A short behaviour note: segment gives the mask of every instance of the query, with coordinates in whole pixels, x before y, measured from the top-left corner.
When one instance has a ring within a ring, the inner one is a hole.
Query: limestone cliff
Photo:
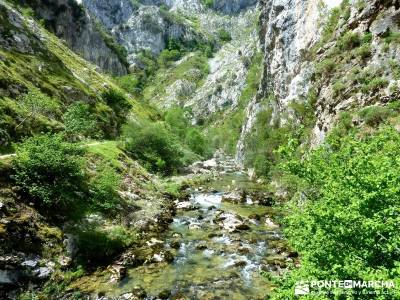
[[[262,79],[257,96],[251,101],[246,110],[246,118],[237,149],[237,159],[243,162],[245,147],[245,138],[251,131],[258,113],[271,107],[275,118],[280,118],[283,112],[287,111],[289,103],[307,94],[311,72],[311,63],[305,59],[308,49],[318,40],[319,30],[318,22],[319,18],[318,1],[308,0],[271,1],[261,0],[260,5],[261,12],[260,19],[260,38],[264,55],[264,67]],[[264,98],[272,97],[276,100],[265,103]]]
[[[237,159],[243,161],[246,148],[246,136],[251,135],[259,111],[271,110],[273,123],[283,127],[288,121],[302,125],[300,119],[296,119],[292,109],[293,103],[305,103],[310,100],[315,117],[315,124],[310,137],[311,147],[321,143],[326,135],[335,125],[343,112],[349,113],[354,126],[363,122],[357,115],[362,108],[369,106],[384,106],[398,97],[399,83],[398,69],[399,71],[398,31],[400,14],[399,1],[345,1],[339,6],[330,11],[320,1],[308,0],[267,1],[261,0],[260,7],[262,12],[260,19],[261,26],[260,33],[264,54],[264,71],[258,94],[247,108],[247,117],[237,149]],[[313,100],[309,99],[311,91]]]
[[[208,40],[210,31],[217,31],[220,27],[204,26],[207,21],[208,12],[218,12],[222,14],[236,14],[256,4],[258,0],[242,0],[228,1],[222,0],[214,1],[210,7],[205,6],[203,1],[199,0],[191,0],[187,1],[177,0],[157,0],[135,1],[124,0],[120,1],[108,1],[102,0],[98,1],[88,0],[83,0],[82,3],[93,17],[98,19],[114,35],[118,42],[126,48],[128,52],[128,61],[131,65],[135,65],[137,56],[136,54],[142,50],[148,50],[157,56],[165,48],[169,40],[174,39],[190,43]],[[209,26],[213,18],[207,23]]]
[[[124,55],[118,52],[118,46],[112,44],[112,42],[105,31],[100,28],[86,13],[84,9],[79,4],[74,1],[62,0],[51,1],[33,0],[22,0],[20,4],[29,5],[35,12],[37,18],[43,20],[45,27],[56,35],[66,41],[69,47],[82,57],[98,66],[104,71],[116,75],[123,75],[127,73],[127,69]]]

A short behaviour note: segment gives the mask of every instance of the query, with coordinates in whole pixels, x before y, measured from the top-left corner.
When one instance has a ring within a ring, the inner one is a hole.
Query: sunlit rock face
[[[123,75],[127,73],[127,69],[124,63],[114,50],[108,46],[103,37],[85,11],[75,1],[61,0],[48,1],[40,0],[22,0],[21,3],[31,6],[39,18],[44,21],[48,29],[64,40],[65,40],[69,47],[84,58],[100,67],[103,71],[117,75]]]
[[[271,110],[274,124],[284,125],[290,117],[295,122],[290,103],[304,101],[312,84],[319,84],[316,91],[315,116],[316,121],[311,139],[311,147],[317,147],[335,125],[342,112],[356,112],[367,106],[376,105],[383,105],[399,97],[399,81],[389,67],[400,58],[397,45],[385,42],[385,36],[391,32],[399,30],[398,22],[400,11],[397,1],[382,2],[377,0],[360,2],[355,0],[350,0],[348,6],[340,8],[341,14],[331,38],[325,45],[320,44],[312,56],[309,50],[316,45],[329,15],[328,9],[339,5],[337,0],[324,0],[326,6],[321,6],[318,0],[261,0],[260,37],[264,54],[264,69],[258,95],[247,108],[246,121],[242,129],[242,135],[237,147],[237,160],[243,161],[245,150],[245,137],[251,133],[259,111]],[[370,34],[363,56],[360,52],[361,44],[349,49],[339,49],[338,44],[345,34],[355,34],[362,38]],[[326,59],[333,59],[335,63],[334,70],[317,82],[312,79],[315,65]],[[361,74],[382,81],[382,85],[373,89],[354,80],[354,73]],[[342,85],[342,91],[338,94],[337,87],[339,81]],[[333,48],[338,52],[332,57]],[[358,120],[352,119],[353,124],[357,124]],[[336,57],[346,57],[341,60]]]
[[[251,130],[256,120],[257,114],[261,111],[271,107],[274,119],[280,118],[282,114],[288,110],[288,104],[306,95],[308,91],[310,77],[311,73],[310,62],[305,61],[304,55],[311,46],[318,40],[319,32],[318,21],[319,17],[318,0],[277,0],[271,1],[261,0],[259,5],[261,10],[260,22],[261,26],[260,36],[264,57],[264,67],[262,80],[257,97],[248,106],[246,112],[246,120],[242,130],[242,135],[237,147],[237,160],[242,161],[244,157],[245,143],[245,137]],[[273,97],[275,101],[262,101]]]
[[[202,18],[203,15],[217,11],[224,14],[236,14],[247,8],[256,4],[258,0],[236,0],[232,1],[224,0],[216,0],[212,7],[208,8],[204,6],[201,0],[144,0],[135,2],[128,0],[82,0],[82,4],[93,17],[97,19],[116,37],[117,41],[127,49],[128,53],[128,62],[132,64],[135,62],[136,54],[142,50],[148,50],[156,55],[165,49],[168,39],[179,39],[190,42],[196,40],[200,40],[204,37],[199,33],[186,22],[186,17]]]

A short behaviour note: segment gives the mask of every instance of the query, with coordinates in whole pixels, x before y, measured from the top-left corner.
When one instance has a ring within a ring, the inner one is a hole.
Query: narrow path
[[[108,142],[110,141],[103,141],[99,142],[92,142],[87,144],[83,144],[82,147],[89,147],[98,145],[103,144]],[[13,157],[17,156],[15,155],[17,154],[14,153],[10,154],[0,155],[0,160],[3,160]]]

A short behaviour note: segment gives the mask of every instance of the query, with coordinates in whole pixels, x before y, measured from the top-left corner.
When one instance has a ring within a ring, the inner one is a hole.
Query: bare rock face
[[[288,104],[307,94],[309,86],[309,81],[311,74],[310,62],[305,61],[303,56],[318,39],[319,33],[318,27],[319,13],[317,0],[275,0],[271,1],[261,0],[259,5],[261,10],[260,22],[261,26],[260,38],[264,54],[264,67],[262,80],[257,97],[251,101],[246,110],[246,120],[242,129],[241,137],[237,147],[237,161],[243,161],[245,149],[245,138],[253,128],[258,113],[268,108],[272,109],[273,117],[278,120],[282,113],[288,111]],[[276,101],[268,103],[268,107],[261,101],[273,95]]]
[[[59,0],[49,2],[41,0],[32,0],[30,1],[21,1],[31,6],[39,18],[43,19],[47,28],[60,38],[64,39],[70,48],[85,59],[99,66],[103,71],[117,75],[123,75],[127,73],[127,67],[122,59],[111,46],[107,44],[102,34],[92,19],[88,16],[83,8],[75,1]]]
[[[144,50],[148,50],[157,56],[166,46],[169,39],[177,39],[188,42],[199,41],[204,38],[190,26],[185,20],[185,16],[194,16],[202,21],[203,15],[209,15],[207,11],[217,11],[224,14],[235,14],[256,4],[258,0],[236,0],[232,1],[222,0],[216,0],[210,8],[205,7],[201,0],[148,0],[135,2],[128,0],[113,0],[109,1],[103,0],[83,0],[82,3],[92,17],[99,20],[114,36],[117,40],[119,44],[123,45],[128,51],[128,62],[134,65],[137,52]]]
[[[300,121],[295,118],[291,104],[304,102],[311,87],[317,85],[315,111],[316,120],[311,140],[311,147],[319,145],[334,126],[342,111],[357,111],[367,106],[374,105],[381,106],[399,97],[399,81],[391,70],[395,61],[400,60],[400,54],[396,45],[385,42],[385,37],[392,31],[399,31],[400,10],[396,1],[365,1],[363,6],[351,0],[347,7],[342,8],[340,17],[330,40],[313,54],[310,50],[320,41],[321,32],[329,14],[326,8],[320,6],[318,0],[260,0],[261,15],[260,20],[261,25],[260,36],[264,54],[264,70],[258,94],[248,106],[246,110],[246,119],[237,148],[237,161],[243,161],[246,147],[244,138],[252,132],[258,113],[268,109],[272,111],[272,122],[281,126],[286,124],[289,120]],[[351,49],[339,49],[338,44],[345,34],[356,34],[361,38],[368,34],[372,36],[363,49],[356,49],[360,44]],[[334,59],[334,70],[329,74],[325,74],[319,79],[313,78],[315,64],[327,59]],[[382,84],[377,87],[366,86],[354,79],[355,74],[359,74],[380,80]],[[334,48],[339,52],[332,56],[332,52]],[[341,55],[347,59],[338,59]]]

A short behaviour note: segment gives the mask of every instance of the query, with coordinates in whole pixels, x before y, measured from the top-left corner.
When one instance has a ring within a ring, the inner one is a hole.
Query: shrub
[[[80,136],[89,137],[95,137],[99,135],[96,129],[97,126],[95,118],[91,114],[89,105],[81,102],[77,102],[68,107],[67,111],[63,114],[63,121],[65,126],[65,130],[68,136],[75,138]]]
[[[387,118],[391,116],[394,112],[392,110],[386,107],[376,106],[372,106],[365,108],[359,112],[359,116],[364,120],[364,122],[370,126],[376,126],[382,123],[387,120]]]
[[[397,111],[397,112],[400,111],[400,101],[398,100],[391,102],[388,104],[388,108],[392,110]]]
[[[390,31],[385,35],[384,39],[385,43],[389,45],[389,44],[393,43],[397,44],[400,43],[400,32],[394,31]]]
[[[109,89],[102,94],[102,98],[106,103],[109,106],[113,109],[117,116],[124,118],[127,114],[131,108],[132,106],[131,104],[125,96],[125,95],[118,91],[114,89]]]
[[[316,64],[316,74],[320,76],[324,74],[328,74],[334,71],[336,67],[336,65],[335,61],[329,58],[327,58]]]
[[[121,182],[121,176],[112,168],[105,164],[101,165],[97,166],[96,173],[90,181],[89,185],[91,200],[95,208],[101,211],[107,212],[111,212],[117,208],[118,204],[122,203],[118,192]]]
[[[192,128],[187,131],[186,136],[186,143],[193,152],[202,156],[207,156],[205,155],[209,154],[208,144],[206,140],[199,130],[195,128]]]
[[[137,76],[130,74],[131,75],[127,75],[119,77],[116,78],[116,81],[119,86],[129,93],[135,94],[136,93],[140,92],[141,88],[141,84],[140,80]]]
[[[224,29],[220,29],[218,32],[218,36],[220,40],[224,42],[228,42],[232,40],[232,36],[231,35],[228,31]]]
[[[285,233],[291,245],[301,256],[301,266],[293,270],[280,284],[273,299],[292,299],[294,282],[302,280],[325,280],[330,277],[340,281],[349,278],[356,280],[398,280],[400,255],[398,250],[400,246],[400,237],[398,213],[400,209],[399,177],[400,167],[400,134],[392,128],[384,128],[378,134],[360,139],[352,134],[338,140],[328,138],[327,143],[300,160],[292,160],[283,168],[304,182],[300,194],[292,199],[288,208],[290,212],[285,218]],[[391,290],[378,289],[379,299],[398,299],[400,295],[399,286]],[[376,292],[368,296],[364,294],[359,299],[376,299]],[[328,296],[323,297],[319,296],[318,299],[332,299]],[[334,144],[336,150],[331,150]]]
[[[363,45],[364,44],[370,44],[373,38],[373,36],[371,32],[367,32],[362,36],[361,40]]]
[[[146,168],[154,172],[158,172],[167,175],[174,173],[178,168],[182,166],[181,155],[182,157],[182,151],[174,137],[165,127],[162,123],[151,123],[141,126],[132,122],[127,125],[124,128],[122,136],[124,147],[134,158],[140,160]]]
[[[358,33],[348,32],[339,38],[337,44],[340,50],[350,50],[359,46],[360,46],[361,42],[361,41],[360,37]]]
[[[360,47],[356,49],[355,54],[363,59],[367,58],[371,56],[371,46],[369,44],[365,44]]]
[[[51,98],[43,93],[37,88],[31,88],[26,94],[19,97],[18,99],[18,103],[21,108],[28,113],[30,117],[37,117],[38,115],[42,115],[50,118],[54,118],[60,114],[59,107],[59,103],[55,99]],[[23,122],[27,119],[25,118]]]
[[[343,93],[344,90],[345,92],[346,86],[341,80],[339,80],[337,81],[333,84],[332,88],[334,92],[335,96],[337,96]]]
[[[65,209],[81,200],[78,195],[82,188],[82,183],[84,179],[83,168],[83,159],[80,157],[84,151],[78,146],[64,141],[62,135],[42,135],[29,138],[25,140],[17,146],[16,152],[17,156],[14,162],[16,185],[26,194],[40,206]]]
[[[116,123],[115,126],[110,126],[110,121],[108,120],[113,119],[113,116],[110,116],[109,112],[106,113],[105,119],[103,123],[103,131],[106,133],[115,127],[115,131],[119,132],[121,125],[125,123],[127,116],[132,106],[128,99],[121,92],[114,89],[110,89],[102,94],[102,97],[105,102],[113,111],[115,115],[114,119]],[[116,133],[108,135],[115,137]],[[113,123],[112,120],[111,125]]]
[[[134,233],[127,230],[124,227],[116,226],[107,231],[96,229],[98,228],[89,227],[82,231],[74,232],[77,237],[78,257],[86,263],[99,263],[104,264],[111,261],[118,254],[127,247],[134,243],[135,239]]]
[[[377,77],[373,79],[365,84],[361,87],[361,91],[364,93],[377,92],[379,89],[384,88],[389,84],[389,81],[385,78],[379,77]]]
[[[176,61],[180,59],[182,55],[180,51],[178,50],[172,50],[164,49],[160,54],[158,58],[158,63],[162,66],[166,67],[170,65],[172,63],[170,62]]]
[[[212,8],[214,4],[214,0],[202,0],[203,4],[207,7],[210,8]]]
[[[170,125],[171,131],[175,134],[181,138],[185,138],[186,132],[189,126],[189,123],[187,119],[184,114],[184,110],[182,108],[176,107],[177,108],[172,108],[166,111],[165,116],[165,120],[168,125]]]

